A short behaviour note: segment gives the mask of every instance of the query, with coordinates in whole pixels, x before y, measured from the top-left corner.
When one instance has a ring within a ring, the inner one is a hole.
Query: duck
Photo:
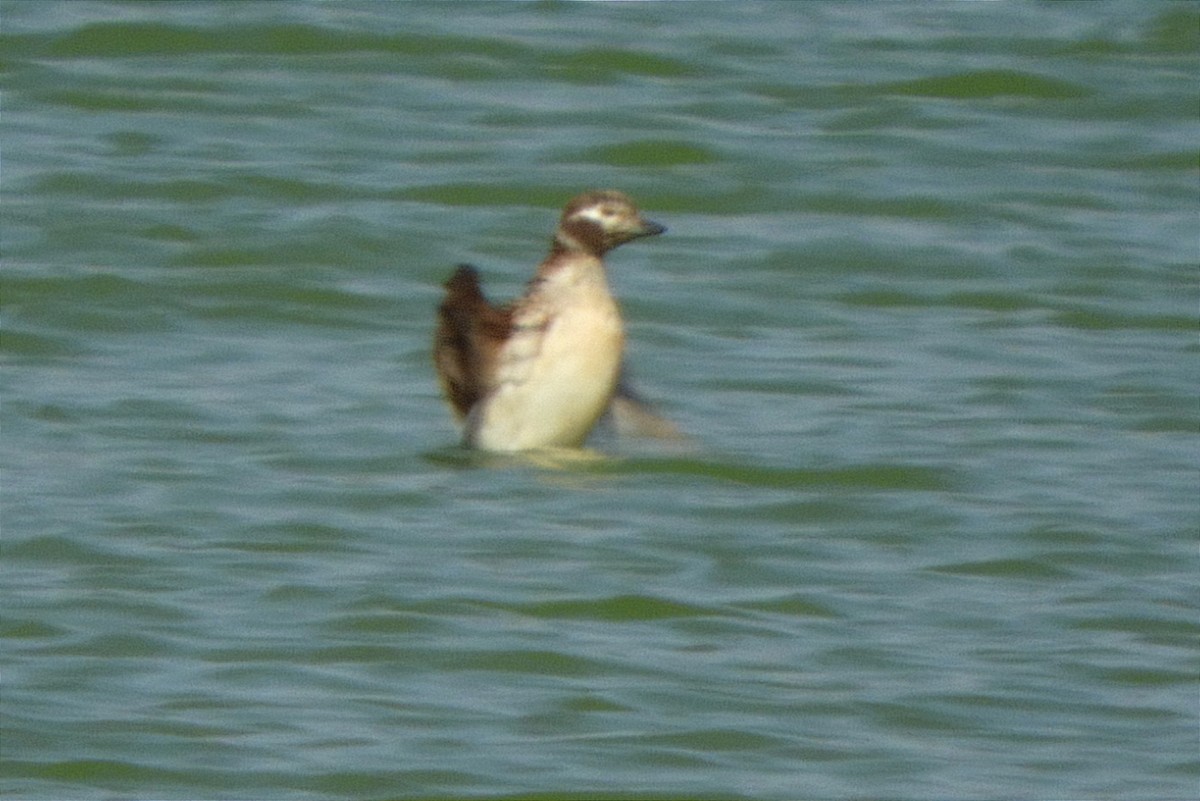
[[[491,452],[517,452],[551,448],[580,448],[607,411],[629,420],[631,410],[649,415],[650,427],[672,425],[648,412],[629,388],[623,364],[625,333],[618,305],[610,290],[604,258],[614,248],[635,240],[664,234],[666,227],[645,218],[627,194],[614,190],[588,191],[571,199],[563,209],[548,252],[520,297],[504,306],[491,303],[483,293],[478,271],[472,265],[460,264],[444,286],[445,295],[438,309],[432,356],[441,390],[462,432],[463,446]]]

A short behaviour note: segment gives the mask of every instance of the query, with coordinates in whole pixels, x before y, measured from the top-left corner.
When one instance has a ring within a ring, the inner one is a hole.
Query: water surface
[[[1197,313],[1197,6],[1189,3],[134,4],[2,3],[2,483],[0,793],[11,798],[356,799],[578,794],[761,798],[1193,798],[1200,783],[1196,580],[1200,485]],[[579,190],[613,186],[627,191],[670,233],[615,252],[610,275],[628,320],[631,365],[642,389],[695,438],[687,449],[599,436],[589,458],[483,460],[460,451],[427,355],[440,284],[458,261],[478,264],[495,298],[517,294],[544,249],[559,206]]]

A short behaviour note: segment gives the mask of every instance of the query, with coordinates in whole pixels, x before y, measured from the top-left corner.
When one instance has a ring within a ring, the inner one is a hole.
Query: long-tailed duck
[[[458,421],[464,425],[464,445],[490,451],[522,451],[548,447],[580,447],[611,403],[617,415],[638,403],[620,379],[624,336],[620,314],[607,283],[602,255],[625,242],[665,232],[665,227],[643,218],[632,201],[622,193],[612,190],[587,192],[569,201],[562,214],[548,256],[542,261],[522,297],[507,306],[492,305],[482,294],[477,271],[462,264],[446,284],[446,296],[439,308],[433,358],[441,387]]]

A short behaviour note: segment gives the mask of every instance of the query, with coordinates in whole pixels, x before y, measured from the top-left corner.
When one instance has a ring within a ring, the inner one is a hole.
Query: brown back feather
[[[470,410],[491,388],[498,358],[498,351],[512,331],[512,308],[507,306],[493,306],[482,293],[477,271],[469,265],[460,265],[445,286],[446,295],[438,310],[438,324],[435,336],[433,356],[441,387],[455,414],[461,421]]]

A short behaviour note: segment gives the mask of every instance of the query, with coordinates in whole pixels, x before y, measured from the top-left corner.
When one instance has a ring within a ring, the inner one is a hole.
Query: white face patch
[[[585,207],[571,216],[575,218],[584,219],[595,223],[605,230],[612,230],[620,227],[625,215],[622,209],[611,204],[604,203]]]

